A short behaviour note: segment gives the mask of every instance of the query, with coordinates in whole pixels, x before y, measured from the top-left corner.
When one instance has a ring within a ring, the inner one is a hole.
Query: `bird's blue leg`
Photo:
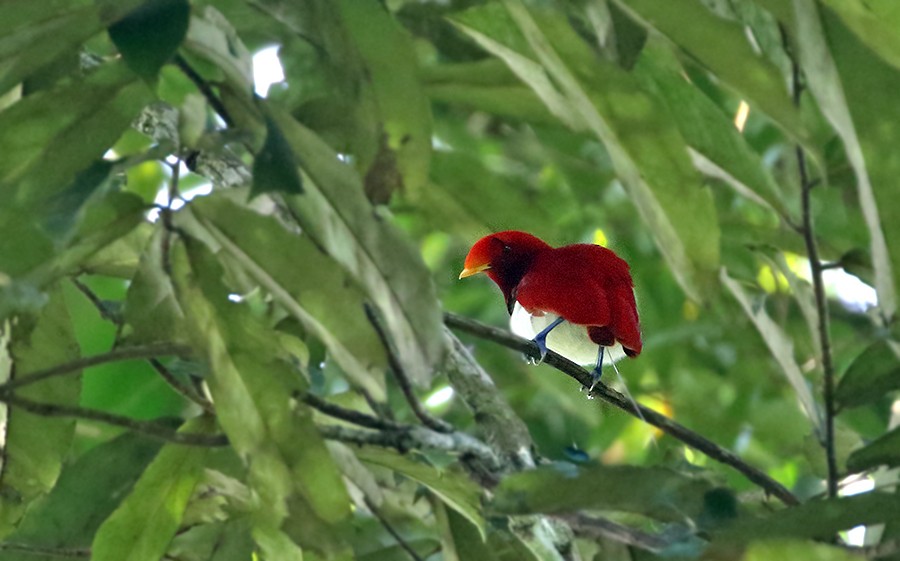
[[[565,320],[561,317],[559,317],[535,336],[532,341],[539,347],[540,353],[540,362],[543,361],[548,351],[546,344],[546,338],[551,331]]]
[[[602,369],[604,358],[605,351],[606,347],[601,344],[598,349],[598,355],[595,367],[591,372],[592,378],[592,384],[589,391],[592,391],[600,380],[602,373]]]

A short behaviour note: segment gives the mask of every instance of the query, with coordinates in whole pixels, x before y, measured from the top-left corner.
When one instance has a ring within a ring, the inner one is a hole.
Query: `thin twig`
[[[149,358],[148,362],[174,391],[201,407],[204,411],[210,414],[215,414],[214,405],[189,386],[183,383],[164,365],[157,358]]]
[[[306,393],[298,396],[304,403],[325,414],[338,419],[367,428],[378,430],[404,430],[406,427],[395,422],[373,416],[354,410],[345,408],[329,402],[311,393]]]
[[[36,556],[49,556],[65,558],[86,558],[91,556],[91,550],[87,548],[57,548],[38,546],[29,544],[6,542],[0,542],[0,551],[13,551]]]
[[[74,406],[36,402],[10,393],[0,394],[0,401],[37,415],[51,417],[69,417],[84,420],[96,421],[123,428],[168,442],[193,446],[210,447],[217,447],[229,445],[226,435],[212,435],[193,433],[183,433],[177,432],[157,422],[138,420],[101,411]]]
[[[380,512],[378,508],[370,501],[368,497],[364,497],[364,502],[366,506],[379,521],[381,524],[394,539],[409,556],[414,561],[424,561],[392,526]]]
[[[30,385],[54,377],[77,373],[83,369],[112,362],[140,359],[145,359],[162,356],[172,355],[187,356],[190,352],[190,348],[175,343],[153,343],[145,345],[117,348],[105,353],[82,358],[46,369],[23,375],[0,385],[0,395],[7,393],[14,389]]]
[[[431,415],[425,411],[413,391],[411,383],[391,341],[373,307],[366,303],[364,306],[367,317],[377,333],[386,351],[391,371],[414,414],[426,426],[438,432],[449,433],[454,431],[453,426],[446,422]]]
[[[634,404],[623,395],[599,381],[588,396],[597,397],[640,419],[693,448],[703,453],[710,458],[735,469],[770,494],[778,498],[787,505],[796,505],[800,502],[788,489],[758,469],[748,464],[732,452],[719,446],[705,437],[685,427],[662,414],[639,404]],[[455,314],[447,312],[444,317],[447,325],[484,339],[493,341],[509,348],[526,354],[533,359],[540,360],[540,352],[538,346],[531,341],[519,337],[507,331]],[[578,365],[550,350],[546,356],[544,362],[576,380],[584,387],[590,387],[594,382],[590,373]]]
[[[174,62],[197,87],[204,96],[213,109],[223,120],[229,127],[233,126],[234,122],[227,109],[209,85],[189,64],[181,55],[176,55]]]
[[[802,146],[798,143],[795,148],[801,191],[801,208],[803,225],[800,231],[805,243],[810,266],[818,319],[818,335],[822,356],[823,380],[823,393],[825,420],[825,432],[823,446],[825,450],[827,469],[827,484],[828,496],[832,498],[837,497],[839,476],[836,457],[834,433],[834,420],[836,413],[834,393],[834,383],[835,375],[831,349],[828,308],[824,290],[823,273],[824,268],[819,256],[810,204],[810,194],[817,182],[810,178],[806,155]],[[803,89],[800,67],[787,39],[786,29],[781,28],[782,39],[790,59],[792,72],[792,96],[794,105],[799,108]]]
[[[71,281],[80,292],[94,305],[101,317],[101,318],[114,324],[118,325],[120,321],[107,307],[101,299],[86,285],[77,278],[72,276]]]
[[[150,364],[171,387],[175,391],[187,399],[195,403],[208,413],[214,414],[214,409],[211,403],[203,397],[201,393],[180,382],[156,357],[146,359]],[[121,318],[116,317],[108,312],[99,297],[88,287],[81,283],[76,277],[71,280],[76,286],[95,307],[104,319],[111,322],[121,329],[122,325]],[[164,206],[160,211],[167,212]]]
[[[810,208],[810,196],[811,188],[809,183],[805,153],[801,147],[797,146],[796,151],[801,180],[801,189],[802,211],[804,226],[803,235],[810,265],[818,318],[818,335],[822,354],[824,407],[825,411],[825,432],[823,445],[825,449],[827,468],[827,480],[828,496],[832,498],[837,497],[839,475],[836,457],[834,437],[835,400],[834,395],[834,369],[829,332],[829,316],[826,297],[824,292],[823,271],[814,234],[813,220]]]

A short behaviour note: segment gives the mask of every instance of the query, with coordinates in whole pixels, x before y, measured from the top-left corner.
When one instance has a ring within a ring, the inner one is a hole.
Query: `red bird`
[[[590,244],[576,244],[554,248],[536,237],[520,231],[505,231],[486,236],[474,244],[468,254],[460,279],[482,272],[486,273],[502,290],[511,318],[511,328],[514,333],[533,340],[540,348],[543,359],[548,348],[580,364],[595,363],[594,379],[599,380],[605,352],[614,362],[624,356],[635,357],[643,350],[639,321],[628,264],[608,248]]]

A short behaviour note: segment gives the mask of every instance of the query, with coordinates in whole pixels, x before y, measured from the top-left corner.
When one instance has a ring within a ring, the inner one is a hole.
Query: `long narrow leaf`
[[[793,344],[788,334],[776,323],[770,317],[763,308],[756,306],[751,302],[750,297],[740,283],[729,276],[724,267],[720,273],[720,278],[723,283],[739,303],[762,337],[779,366],[794,390],[800,402],[805,413],[810,420],[817,434],[822,434],[822,420],[821,413],[813,397],[812,392],[800,369],[794,357]]]

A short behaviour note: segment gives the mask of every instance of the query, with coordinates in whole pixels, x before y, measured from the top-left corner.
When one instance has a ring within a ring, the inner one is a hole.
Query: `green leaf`
[[[703,291],[719,261],[719,230],[710,193],[702,187],[689,159],[684,141],[661,102],[646,92],[632,75],[596,56],[561,16],[551,12],[541,12],[535,19],[519,1],[505,3],[509,15],[497,3],[468,10],[454,17],[453,21],[484,48],[504,60],[523,82],[527,83],[562,122],[574,130],[590,130],[606,146],[618,174],[683,289],[693,299],[702,301]]]
[[[136,195],[113,192],[87,206],[75,232],[68,241],[68,245],[29,271],[22,278],[23,283],[36,287],[45,287],[61,277],[74,271],[80,271],[83,264],[97,253],[125,236],[144,220],[144,207],[142,202]]]
[[[143,252],[155,230],[154,226],[148,222],[142,222],[129,233],[120,237],[81,263],[81,270],[88,274],[100,275],[125,279],[133,279],[139,267]]]
[[[360,289],[335,261],[324,255],[308,236],[289,233],[274,217],[266,217],[232,203],[224,197],[215,195],[196,200],[190,208],[228,256],[303,325],[305,329],[327,345],[331,357],[340,365],[349,378],[379,399],[384,397],[383,371],[386,361],[383,347],[376,333],[364,314],[364,296]]]
[[[418,74],[415,46],[410,35],[380,3],[354,0],[341,0],[339,4],[342,21],[354,43],[365,66],[365,78],[372,90],[380,118],[380,126],[386,138],[388,148],[396,154],[397,167],[403,177],[403,186],[411,192],[424,187],[428,177],[432,140],[430,106]],[[374,167],[367,174],[378,173]]]
[[[881,465],[885,465],[889,467],[894,467],[900,464],[900,428],[895,428],[864,447],[853,452],[847,460],[847,468],[853,472],[858,472]]]
[[[0,114],[0,204],[25,208],[39,208],[74,181],[76,176],[104,154],[128,126],[141,108],[151,99],[149,90],[121,63],[110,63],[102,66],[83,79],[64,82],[53,88],[24,98]],[[21,130],[27,130],[29,134],[22,136]]]
[[[129,285],[124,304],[124,317],[127,327],[124,333],[125,339],[132,343],[145,343],[165,341],[188,341],[188,334],[185,328],[184,313],[176,298],[171,279],[166,272],[167,246],[172,243],[171,235],[160,223],[155,226],[140,255],[139,265],[132,281]]]
[[[900,388],[900,361],[895,353],[891,348],[891,343],[884,341],[878,341],[867,348],[853,361],[839,381],[835,394],[836,402],[839,407],[855,407],[881,399],[889,392]]]
[[[155,561],[164,556],[172,539],[179,528],[184,511],[204,468],[209,448],[167,444],[162,449],[137,482],[129,495],[98,530],[91,547],[91,559],[98,561],[108,560]],[[198,418],[185,423],[180,432],[211,432],[215,424],[209,418]]]
[[[736,299],[763,339],[772,355],[778,363],[782,371],[796,393],[806,415],[810,420],[817,434],[822,434],[823,426],[822,417],[811,390],[794,356],[794,348],[792,338],[771,318],[763,307],[752,302],[750,296],[739,282],[731,278],[723,267],[719,278]]]
[[[443,516],[438,516],[439,520],[445,518],[444,525],[445,539],[451,542],[459,560],[477,559],[481,561],[498,561],[491,544],[485,540],[479,528],[454,510],[441,508]]]
[[[190,16],[190,3],[186,0],[147,0],[144,4],[110,27],[108,31],[111,39],[118,49],[126,63],[136,74],[149,81],[154,80],[161,67],[174,55],[187,33]]]
[[[536,95],[530,90],[519,85],[487,86],[463,84],[441,84],[429,85],[426,92],[433,101],[457,105],[472,109],[483,111],[506,118],[514,120],[523,120],[530,123],[547,124],[556,124],[558,121]],[[433,158],[438,157],[439,153],[434,153]]]
[[[688,145],[695,150],[693,159],[696,166],[707,175],[725,180],[741,194],[749,199],[774,209],[784,216],[788,215],[787,207],[780,189],[760,158],[747,143],[744,137],[714,102],[686,80],[678,62],[669,50],[657,41],[651,41],[643,50],[636,68],[637,75],[645,79],[655,93],[665,101],[671,115]]]
[[[479,530],[483,540],[485,535],[485,523],[481,507],[481,489],[471,480],[461,473],[447,470],[440,470],[422,462],[415,461],[408,457],[383,448],[363,447],[356,451],[357,457],[365,463],[386,467],[417,481],[431,490],[448,506],[463,516]]]
[[[744,518],[715,537],[715,543],[731,546],[757,540],[779,538],[802,539],[806,538],[829,539],[838,532],[860,525],[869,525],[895,520],[900,516],[900,496],[876,492],[835,499],[814,500],[792,508],[779,511],[763,518]]]
[[[73,463],[65,466],[53,490],[44,498],[34,503],[15,532],[7,538],[9,542],[50,548],[74,548],[89,547],[97,529],[129,493],[132,487],[162,446],[158,440],[127,433],[87,451]],[[56,561],[58,557],[22,553],[4,552],[3,561]]]
[[[197,348],[204,350],[210,367],[207,383],[217,410],[217,417],[236,451],[250,466],[250,485],[261,497],[253,533],[274,547],[283,543],[277,532],[287,513],[286,501],[295,490],[308,500],[317,516],[332,523],[349,515],[349,498],[338,471],[312,421],[311,413],[306,406],[296,403],[292,395],[305,390],[305,381],[281,360],[274,333],[256,320],[245,306],[229,302],[227,289],[221,284],[222,271],[210,253],[197,241],[188,239],[188,253],[181,243],[173,247],[173,275],[176,281],[178,300],[185,313],[189,330]]]
[[[6,535],[12,530],[31,502],[52,489],[60,473],[62,462],[67,456],[74,433],[75,423],[73,419],[38,415],[2,404],[0,408],[0,426],[2,430],[3,455],[0,465],[0,535]],[[19,378],[38,370],[70,362],[79,358],[80,352],[61,290],[55,286],[48,294],[49,299],[36,318],[18,317],[12,327],[7,322],[1,331],[8,339],[9,360],[0,360],[3,378]],[[80,372],[50,379],[18,389],[16,394],[38,402],[72,406],[78,404],[81,390]]]
[[[753,543],[748,547],[742,558],[743,561],[770,561],[776,559],[801,559],[809,561],[858,561],[858,556],[846,548],[833,545],[823,544],[797,540],[768,540],[763,542]]]
[[[888,65],[875,56],[828,11],[823,10],[825,31],[844,93],[855,133],[843,122],[841,127],[834,123],[844,143],[848,158],[856,173],[859,203],[869,231],[879,308],[886,317],[892,317],[897,310],[896,292],[900,282],[900,204],[891,185],[900,172],[900,165],[893,149],[900,140],[900,111],[889,89],[900,87],[900,70]]]
[[[554,211],[564,211],[557,197],[547,196],[490,172],[478,157],[460,152],[436,152],[433,158],[432,175],[435,185],[420,197],[423,202],[423,213],[430,215],[433,223],[443,230],[457,232],[468,239],[493,231],[512,229],[526,230],[540,237],[554,237],[558,229],[554,219]]]
[[[706,504],[705,497],[713,488],[707,481],[690,477],[666,468],[649,468],[634,466],[598,466],[578,467],[571,464],[559,464],[505,476],[496,490],[493,506],[499,512],[511,514],[574,512],[585,508],[636,513],[665,521],[682,521],[686,517],[697,520],[704,511]]]
[[[892,189],[888,187],[900,171],[900,163],[896,162],[891,147],[900,140],[900,127],[891,125],[900,117],[900,112],[890,94],[890,88],[900,87],[900,72],[875,57],[826,10],[824,21],[816,4],[811,0],[794,0],[796,35],[802,64],[808,84],[822,112],[839,136],[855,175],[861,210],[869,233],[879,307],[884,317],[893,317],[897,307],[897,276],[900,272],[892,265],[900,262],[900,210]]]
[[[619,3],[634,13],[641,21],[665,35],[689,55],[705,66],[719,78],[768,115],[790,135],[799,140],[806,141],[810,135],[800,121],[800,116],[791,99],[785,83],[785,78],[775,65],[757,54],[740,25],[716,16],[698,0],[619,0]]]
[[[275,117],[309,178],[304,194],[287,200],[301,227],[322,249],[353,276],[379,310],[398,350],[399,358],[413,382],[424,384],[430,379],[434,365],[442,358],[444,349],[440,308],[430,275],[420,256],[407,237],[382,215],[377,213],[365,198],[361,181],[350,166],[341,162],[333,151],[313,133],[283,113],[276,113]]]
[[[895,67],[900,68],[900,15],[900,6],[892,0],[868,0],[864,3],[853,2],[845,0],[823,0],[823,4],[835,12],[846,27],[853,31],[857,38],[865,44],[887,62]]]
[[[139,4],[142,0],[124,0],[98,9],[94,2],[87,0],[76,0],[68,2],[0,2],[0,36],[3,40],[0,44],[0,92],[7,92],[12,87],[78,49],[81,44],[101,30],[106,24]]]
[[[271,118],[267,117],[266,122],[267,132],[263,147],[256,155],[252,169],[253,181],[250,198],[266,192],[283,192],[291,194],[300,194],[304,191],[294,155],[277,125]]]
[[[187,35],[184,40],[184,46],[187,51],[213,64],[221,73],[230,90],[241,92],[248,97],[253,90],[253,69],[252,56],[230,22],[214,6],[206,5],[201,14],[195,14],[191,19]]]

